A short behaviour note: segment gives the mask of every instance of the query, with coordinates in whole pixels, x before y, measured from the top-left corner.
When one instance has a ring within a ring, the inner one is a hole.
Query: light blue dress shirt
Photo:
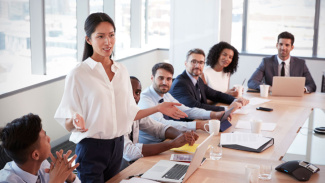
[[[153,107],[159,104],[159,100],[163,98],[165,102],[175,102],[180,103],[169,93],[164,94],[163,97],[159,96],[154,89],[152,85],[151,86],[145,89],[141,94],[140,100],[138,106],[142,109]],[[150,117],[157,121],[167,125],[170,125],[177,129],[181,131],[192,130],[196,131],[196,123],[194,120],[193,122],[181,121],[168,120],[164,119],[163,114],[159,112],[150,115]],[[191,108],[184,105],[181,105],[176,107],[188,115],[188,118],[193,119],[210,119],[210,115],[211,111],[203,110],[205,109],[195,108]],[[139,137],[139,142],[144,144],[157,143],[158,143],[164,140],[165,139],[159,139],[152,136],[140,130]]]
[[[39,175],[41,182],[41,183],[45,183],[49,182],[49,174],[44,172],[46,168],[50,168],[50,163],[46,160],[45,159],[42,163],[37,175],[29,174],[31,173],[26,172],[17,166],[17,164],[13,161],[6,163],[5,167],[1,170],[0,171],[0,183],[35,183]],[[80,183],[80,180],[76,176],[74,183]]]

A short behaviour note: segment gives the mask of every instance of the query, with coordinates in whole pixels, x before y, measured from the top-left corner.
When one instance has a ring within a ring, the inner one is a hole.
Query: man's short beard
[[[153,87],[155,91],[159,94],[164,94],[168,93],[169,89],[167,92],[163,92],[158,88],[160,87],[155,87],[157,86]]]

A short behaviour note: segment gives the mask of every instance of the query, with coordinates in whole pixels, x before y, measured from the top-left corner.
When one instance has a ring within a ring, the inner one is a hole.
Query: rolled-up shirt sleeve
[[[143,157],[142,152],[142,148],[143,144],[141,143],[136,143],[134,144],[129,138],[128,134],[126,135],[124,135],[124,145],[123,158],[128,161],[133,161],[142,157]]]
[[[172,126],[177,129],[181,131],[194,130],[196,130],[196,123],[195,121],[191,122],[181,121],[168,120],[164,119],[163,114],[159,112],[158,112],[151,115],[149,116],[152,118],[157,121],[166,125],[168,125]],[[156,105],[149,97],[140,95],[142,96],[141,97],[139,104],[140,109],[144,109],[152,107]]]
[[[135,122],[135,123],[138,122],[139,124],[139,128],[133,130],[133,136],[134,138],[138,138],[139,129],[159,139],[165,139],[165,134],[166,130],[171,126],[169,125],[165,125],[156,121],[149,117],[145,117]],[[124,147],[123,158],[128,161],[133,161],[142,157],[143,157],[142,151],[143,145],[142,143],[134,143],[134,142],[138,142],[138,139],[134,139],[133,143],[130,139],[128,134],[124,136]]]

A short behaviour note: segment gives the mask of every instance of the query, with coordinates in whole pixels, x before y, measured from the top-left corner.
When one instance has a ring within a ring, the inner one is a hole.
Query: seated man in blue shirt
[[[80,182],[78,178],[72,171],[80,164],[77,164],[71,168],[71,164],[77,156],[75,154],[70,161],[66,160],[71,153],[70,151],[63,155],[63,150],[56,152],[57,158],[54,158],[51,152],[50,138],[46,134],[46,133],[42,128],[41,120],[38,115],[35,115],[30,113],[9,123],[1,130],[0,135],[3,149],[13,161],[7,163],[4,168],[0,172],[0,182],[32,183],[52,183],[75,182]],[[46,159],[51,156],[52,162],[51,165]]]
[[[151,79],[152,81],[152,85],[141,93],[141,98],[139,102],[139,107],[142,109],[152,107],[162,102],[179,102],[170,94],[168,92],[172,83],[173,73],[174,75],[174,69],[172,65],[168,63],[158,63],[153,66]],[[159,112],[154,114],[150,115],[150,117],[157,121],[166,125],[170,125],[181,131],[193,130],[194,131],[199,129],[204,130],[204,124],[209,122],[205,120],[195,121],[189,121],[187,120],[200,119],[220,119],[224,112],[219,112],[209,111],[195,107],[191,108],[183,105],[176,107],[188,115],[188,119],[182,119],[181,121],[177,121],[170,117],[166,116]],[[139,141],[144,144],[153,143],[157,143],[162,141],[161,139],[153,137],[153,136],[143,131],[140,131]],[[234,105],[242,105],[236,102]]]
[[[180,147],[188,143],[192,146],[199,136],[193,132],[187,132],[183,133],[180,131],[169,125],[165,125],[154,120],[149,117],[146,117],[139,120],[133,122],[131,134],[124,135],[124,140],[123,161],[121,167],[123,169],[136,160],[142,157],[150,156],[160,154],[160,153],[170,149]],[[145,144],[139,143],[139,129],[157,138],[162,139],[173,139],[173,140],[152,144]],[[131,82],[133,91],[133,95],[136,102],[138,105],[142,88],[139,80],[135,77],[131,76]]]
[[[302,77],[302,76],[306,78],[304,92],[308,93],[316,91],[316,85],[307,67],[305,60],[297,57],[290,56],[290,52],[294,49],[294,37],[291,33],[287,32],[281,32],[278,36],[276,47],[279,54],[263,58],[262,62],[256,70],[252,75],[248,82],[248,88],[259,90],[260,89],[260,85],[264,83],[268,85],[272,86],[273,82],[273,76],[294,77]],[[272,87],[270,87],[270,91],[272,91]]]

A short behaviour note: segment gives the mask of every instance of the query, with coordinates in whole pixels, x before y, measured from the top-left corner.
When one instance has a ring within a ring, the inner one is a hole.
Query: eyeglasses
[[[199,64],[200,65],[204,65],[205,63],[205,61],[204,61],[190,60],[192,61],[190,62],[194,65]]]

